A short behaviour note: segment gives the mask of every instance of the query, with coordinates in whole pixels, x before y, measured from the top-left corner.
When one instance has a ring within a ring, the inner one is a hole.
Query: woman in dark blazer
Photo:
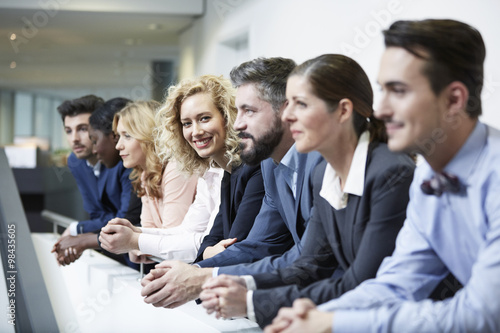
[[[239,139],[233,125],[237,112],[234,101],[235,92],[230,82],[221,76],[205,75],[198,78],[184,80],[169,89],[168,97],[156,117],[158,129],[157,136],[157,152],[161,158],[175,159],[182,170],[202,174],[210,167],[223,168],[224,174],[221,184],[220,205],[212,227],[204,238],[199,248],[196,262],[213,256],[235,242],[245,239],[253,225],[254,220],[260,209],[264,193],[264,188],[260,165],[250,166],[242,164],[239,155]]]
[[[319,151],[326,161],[316,168],[313,180],[314,207],[312,215],[303,240],[303,253],[291,266],[268,273],[253,276],[256,287],[252,294],[254,311],[248,312],[248,308],[237,304],[235,295],[247,290],[242,278],[223,276],[208,281],[201,298],[205,307],[223,317],[246,315],[255,320],[263,327],[270,323],[282,306],[290,306],[297,297],[308,297],[319,303],[339,296],[369,278],[374,277],[384,257],[390,255],[394,249],[396,236],[404,221],[406,207],[409,199],[408,192],[413,175],[414,163],[408,156],[394,154],[387,149],[384,123],[373,117],[373,95],[369,80],[363,70],[353,59],[340,55],[324,55],[301,64],[293,71],[287,82],[287,95],[288,105],[283,115],[283,120],[288,122],[299,152]],[[241,309],[246,309],[247,313],[241,313]]]

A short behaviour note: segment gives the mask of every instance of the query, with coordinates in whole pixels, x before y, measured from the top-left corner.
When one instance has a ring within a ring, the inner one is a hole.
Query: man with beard
[[[247,238],[240,242],[232,245],[214,257],[202,261],[195,265],[188,265],[181,262],[165,261],[160,264],[143,279],[142,295],[146,296],[145,302],[158,306],[174,308],[196,298],[201,291],[201,285],[211,277],[221,273],[237,275],[266,272],[290,264],[299,256],[301,249],[301,240],[311,213],[312,197],[311,175],[314,168],[322,159],[319,153],[301,154],[296,151],[288,126],[281,121],[281,115],[286,105],[286,79],[295,66],[293,60],[281,58],[260,58],[242,64],[231,71],[231,80],[237,89],[236,100],[238,115],[234,125],[236,130],[240,131],[242,160],[248,164],[260,163],[266,192],[261,209]]]

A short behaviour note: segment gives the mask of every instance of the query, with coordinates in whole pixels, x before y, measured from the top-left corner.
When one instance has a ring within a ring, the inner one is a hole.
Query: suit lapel
[[[305,223],[309,221],[304,221],[306,217],[302,217],[301,205],[303,200],[307,200],[310,198],[305,198],[306,195],[308,195],[307,191],[310,187],[310,183],[305,181],[309,178],[310,171],[307,167],[307,154],[298,154],[297,173],[297,179],[295,207],[295,217],[293,221],[296,232],[301,238],[305,230]],[[306,189],[306,192],[303,190]]]
[[[290,188],[287,184],[283,170],[284,166],[280,166],[274,169],[274,173],[277,180],[277,184],[281,187],[278,189],[281,200],[281,208],[286,217],[286,223],[289,224],[289,228],[295,228],[296,219],[295,208],[295,200],[292,192]]]
[[[305,166],[303,166],[307,160],[302,157],[304,156],[300,155],[299,156],[298,166],[297,169],[297,185],[296,196],[297,198],[295,206],[297,214],[300,211],[298,211],[300,204],[300,199],[302,198],[302,194],[304,186],[302,185],[307,185],[309,184],[304,184],[304,180],[305,174],[309,172],[308,171]]]
[[[353,195],[349,195],[349,200],[346,209],[345,223],[346,223],[344,231],[346,230],[345,234],[351,236],[351,238],[354,234],[354,228],[356,224],[356,218],[358,210],[358,207],[360,203],[361,199],[359,196]],[[350,258],[354,258],[354,249],[351,245],[350,249],[344,249],[350,253],[347,255],[352,257]],[[353,245],[352,239],[349,239],[346,243]]]
[[[240,179],[240,177],[238,176],[241,171],[242,173],[243,165],[234,171],[231,175],[230,186],[230,194],[229,199],[228,197],[230,203],[229,208],[230,208],[230,212],[236,211],[236,207],[234,207],[234,202],[233,198],[235,198],[236,194],[236,189],[237,189],[239,185],[238,183]]]
[[[336,224],[337,222],[335,218],[334,213],[335,209],[324,199],[321,201],[325,208],[318,207],[317,211],[322,211],[325,213],[320,215],[321,221],[327,234],[327,237],[332,248],[336,255],[342,252],[338,250],[341,243],[341,239],[338,228]]]
[[[98,192],[99,198],[100,198],[102,202],[102,199],[106,183],[108,173],[108,169],[106,168],[101,164],[100,173],[98,179],[97,177]]]

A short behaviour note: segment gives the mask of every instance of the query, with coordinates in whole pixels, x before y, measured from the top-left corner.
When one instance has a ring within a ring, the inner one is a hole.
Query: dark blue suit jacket
[[[223,239],[232,238],[237,238],[238,242],[243,241],[248,235],[254,223],[255,218],[259,212],[265,192],[260,165],[255,166],[251,166],[243,164],[232,170],[231,174],[225,171],[221,184],[221,201],[218,213],[209,234],[204,238],[199,250],[195,262],[203,260],[203,253],[208,246],[213,246]]]
[[[252,274],[269,271],[290,264],[299,256],[301,249],[300,241],[310,216],[310,212],[312,205],[312,191],[311,178],[313,169],[322,159],[321,155],[315,152],[307,154],[298,153],[293,145],[291,152],[296,162],[297,179],[296,200],[285,178],[289,169],[282,165],[276,165],[272,159],[268,159],[262,162],[262,172],[266,194],[263,201],[261,210],[255,220],[254,225],[246,240],[228,247],[226,250],[211,258],[198,263],[202,267],[220,267],[219,273],[239,275],[240,274]]]
[[[413,178],[414,163],[408,156],[391,153],[385,144],[374,143],[370,145],[365,174],[364,194],[360,196],[350,195],[346,209],[336,210],[319,194],[322,184],[326,161],[319,165],[314,174],[313,182],[314,196],[314,207],[307,235],[304,239],[304,246],[301,256],[290,266],[272,272],[254,275],[258,290],[253,291],[253,299],[256,317],[261,328],[270,323],[282,306],[291,306],[294,300],[301,297],[311,298],[317,305],[337,297],[359,285],[362,281],[374,277],[384,257],[391,255],[395,246],[395,239],[406,217],[406,207],[409,200],[409,187]]]
[[[125,217],[129,206],[130,198],[132,194],[132,187],[129,178],[130,170],[124,168],[121,160],[115,167],[109,169],[101,165],[100,176],[96,178],[91,168],[87,165],[86,160],[77,158],[72,152],[68,159],[68,166],[76,181],[83,199],[83,206],[91,219],[79,222],[77,227],[78,233],[84,233],[97,231],[104,227],[110,219],[117,217]]]

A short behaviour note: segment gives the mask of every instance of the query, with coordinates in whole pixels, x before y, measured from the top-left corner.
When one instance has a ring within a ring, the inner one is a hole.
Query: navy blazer
[[[199,249],[195,262],[203,260],[203,253],[208,246],[213,246],[223,239],[232,238],[237,238],[238,243],[246,238],[252,227],[255,219],[260,209],[265,192],[260,165],[255,166],[251,166],[243,164],[232,170],[231,174],[225,171],[221,184],[221,201],[218,213],[209,234],[205,236]]]
[[[83,205],[85,210],[91,219],[79,222],[77,227],[78,233],[84,233],[97,231],[104,227],[110,219],[117,217],[125,218],[129,206],[130,198],[132,194],[132,186],[129,178],[130,170],[125,169],[121,160],[115,167],[109,169],[102,165],[99,177],[95,177],[92,168],[89,167],[84,159],[78,159],[72,152],[68,159],[68,166],[76,181],[83,199]]]
[[[253,298],[256,317],[259,324],[262,328],[270,323],[282,306],[291,306],[294,300],[301,297],[311,298],[317,305],[337,297],[359,285],[362,281],[374,277],[384,257],[391,255],[395,246],[395,239],[406,217],[406,209],[409,198],[409,187],[411,183],[415,166],[413,161],[408,156],[391,153],[386,144],[372,143],[369,148],[365,177],[364,193],[361,197],[350,194],[346,209],[335,210],[320,194],[326,162],[319,165],[315,172],[313,181],[314,199],[313,213],[301,256],[291,266],[268,273],[254,275],[258,290],[254,291]]]
[[[290,148],[296,162],[297,180],[295,199],[285,178],[289,169],[282,165],[276,165],[272,159],[268,159],[262,162],[262,172],[264,180],[265,194],[261,209],[248,236],[244,241],[227,248],[226,250],[211,258],[198,263],[202,267],[220,267],[219,273],[238,275],[245,274],[252,274],[270,271],[278,267],[289,265],[297,258],[301,250],[300,241],[310,217],[310,212],[312,205],[312,188],[311,181],[312,171],[319,162],[323,160],[320,154],[316,152],[302,154],[296,151],[295,145]]]

